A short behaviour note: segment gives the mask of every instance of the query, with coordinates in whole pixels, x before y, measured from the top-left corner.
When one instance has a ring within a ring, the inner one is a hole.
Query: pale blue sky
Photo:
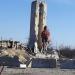
[[[48,7],[47,10],[47,22],[48,28],[51,33],[51,39],[53,44],[56,45],[56,44],[59,45],[63,44],[64,45],[69,45],[74,46],[75,44],[75,0],[46,0],[47,6]],[[3,39],[9,39],[11,38],[15,40],[19,40],[24,42],[24,41],[28,39],[29,35],[30,23],[30,16],[31,2],[34,0],[0,0],[0,38],[2,35]]]

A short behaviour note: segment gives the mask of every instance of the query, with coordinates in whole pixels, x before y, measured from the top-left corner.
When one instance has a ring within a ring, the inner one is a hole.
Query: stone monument
[[[43,49],[42,48],[42,44],[41,33],[43,29],[43,28],[46,24],[47,9],[47,6],[45,2],[44,1],[40,1],[40,2],[37,0],[36,0],[32,2],[31,7],[31,15],[30,28],[30,32],[29,45],[28,44],[29,48],[30,48],[35,51],[33,52],[36,53],[36,56],[33,57],[30,64],[31,64],[31,67],[36,68],[51,68],[49,67],[54,68],[56,67],[56,58],[54,57],[56,57],[55,53],[56,54],[55,52],[54,55],[49,54],[51,55],[46,55],[39,52],[39,50]]]
[[[28,46],[33,49],[34,49],[35,45],[35,41],[37,45],[38,50],[39,49],[41,49],[42,43],[41,37],[41,33],[43,28],[46,24],[46,14],[47,10],[46,12],[47,7],[46,9],[46,3],[41,1],[40,2],[37,0],[35,1],[33,1],[31,5],[31,16],[30,27],[30,31],[29,44]]]

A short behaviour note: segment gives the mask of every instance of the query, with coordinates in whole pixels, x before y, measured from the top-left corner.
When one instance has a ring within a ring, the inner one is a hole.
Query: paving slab
[[[75,70],[73,69],[69,70],[71,69],[52,69],[46,68],[48,69],[44,68],[32,68],[20,69],[16,68],[18,69],[14,68],[5,68],[2,73],[1,75],[75,75]]]

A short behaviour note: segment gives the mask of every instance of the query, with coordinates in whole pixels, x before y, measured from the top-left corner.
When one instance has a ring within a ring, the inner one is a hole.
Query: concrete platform
[[[44,58],[33,58],[32,61],[31,67],[34,68],[56,68],[56,59],[52,59]]]
[[[60,68],[63,69],[75,69],[75,59],[63,59],[65,60],[61,60],[60,63]]]
[[[68,70],[62,69],[48,69],[42,68],[44,69],[37,68],[33,68],[21,69],[9,68],[5,68],[1,74],[2,75],[75,75],[75,70],[71,70],[67,69]]]

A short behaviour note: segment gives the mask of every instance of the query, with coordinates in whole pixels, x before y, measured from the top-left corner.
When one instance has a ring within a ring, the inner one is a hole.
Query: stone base
[[[64,59],[66,60],[61,60],[60,63],[60,68],[63,69],[75,69],[75,59]]]
[[[32,61],[31,67],[34,68],[56,68],[56,59],[52,59],[40,58],[33,58]]]

